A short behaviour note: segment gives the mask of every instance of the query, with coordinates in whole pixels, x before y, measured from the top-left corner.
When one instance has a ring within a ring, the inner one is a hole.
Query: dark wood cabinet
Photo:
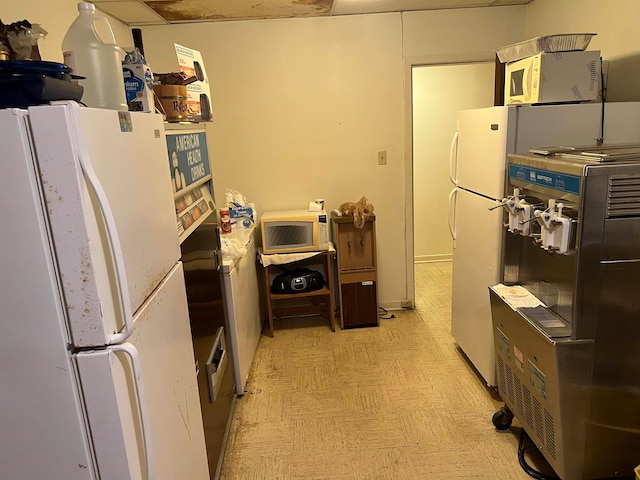
[[[361,229],[354,225],[353,217],[342,217],[332,213],[333,237],[337,252],[337,270],[341,325],[342,329],[358,327],[379,326],[377,282],[376,251],[375,216],[371,214]]]
[[[377,326],[379,321],[378,318],[377,295],[377,285],[375,281],[366,281],[342,284],[340,287],[341,309],[341,316],[342,328],[346,328],[370,326]]]

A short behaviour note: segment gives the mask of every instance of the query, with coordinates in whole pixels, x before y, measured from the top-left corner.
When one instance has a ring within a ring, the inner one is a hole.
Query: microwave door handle
[[[522,79],[523,84],[522,89],[525,103],[532,101],[532,92],[531,88],[533,79],[533,63],[528,63],[525,71],[527,75],[523,75],[523,81]]]

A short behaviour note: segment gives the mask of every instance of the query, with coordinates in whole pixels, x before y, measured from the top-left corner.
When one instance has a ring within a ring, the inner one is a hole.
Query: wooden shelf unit
[[[340,216],[332,212],[333,237],[337,253],[337,270],[341,325],[343,329],[349,328],[373,326],[379,326],[377,282],[375,215],[369,216],[361,230],[354,225],[353,218]]]
[[[329,321],[331,330],[335,332],[335,318],[334,314],[335,308],[333,290],[333,271],[332,266],[335,255],[335,250],[319,252],[312,257],[285,264],[271,265],[264,267],[264,271],[270,336],[273,337],[273,319],[281,316],[290,315],[318,314],[326,317]],[[280,267],[291,269],[313,266],[316,265],[323,265],[325,283],[323,288],[314,291],[288,294],[274,294],[270,292],[271,280],[270,274]],[[287,304],[286,301],[292,301],[298,300],[298,304]]]

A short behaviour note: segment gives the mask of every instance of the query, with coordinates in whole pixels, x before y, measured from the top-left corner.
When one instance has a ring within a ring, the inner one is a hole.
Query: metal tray
[[[585,50],[589,44],[593,36],[598,35],[593,33],[577,33],[573,34],[557,34],[537,37],[495,50],[501,63],[507,63],[540,53]]]
[[[528,152],[548,156],[556,156],[563,159],[575,159],[599,162],[632,161],[640,161],[640,144],[636,143],[629,143],[625,144],[610,144],[579,146],[562,146],[546,147],[530,148]]]

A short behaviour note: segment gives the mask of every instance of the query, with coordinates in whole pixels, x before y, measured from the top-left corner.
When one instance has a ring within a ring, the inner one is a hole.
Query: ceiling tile
[[[496,6],[498,4],[526,4],[533,0],[335,0],[333,14],[335,15],[350,14],[360,14],[400,11],[430,10],[443,9]]]
[[[144,2],[169,22],[222,20],[256,18],[276,18],[304,16],[321,16],[330,14],[333,0],[152,0]]]
[[[93,0],[96,8],[114,17],[127,24],[166,24],[166,21],[143,3],[134,0],[118,1],[105,1]]]
[[[340,15],[460,8],[527,4],[535,0],[93,0],[97,7],[129,25],[143,25],[168,23],[201,22],[229,20],[280,18]]]

